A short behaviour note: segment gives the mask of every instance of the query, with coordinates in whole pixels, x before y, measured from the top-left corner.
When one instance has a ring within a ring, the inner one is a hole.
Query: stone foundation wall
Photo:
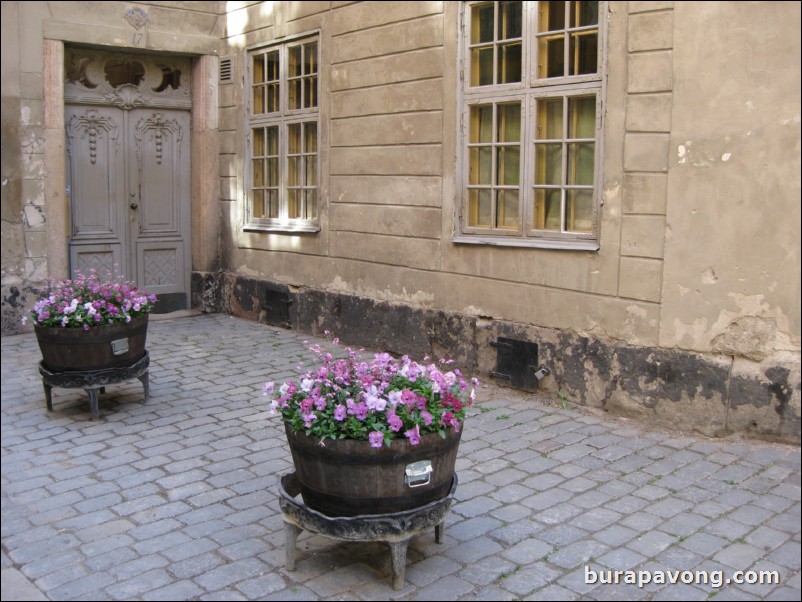
[[[496,379],[499,337],[538,344],[538,363],[550,371],[538,384],[539,393],[664,427],[718,437],[735,434],[788,443],[800,444],[800,355],[791,353],[756,362],[724,355],[690,353],[682,350],[632,346],[607,338],[581,336],[573,332],[380,301],[356,295],[301,288],[228,274],[193,274],[193,306],[211,312],[221,312],[317,335],[331,330],[345,344],[414,357],[452,358],[467,373],[505,386],[504,379]],[[287,316],[279,316],[268,307],[267,297],[287,299]]]

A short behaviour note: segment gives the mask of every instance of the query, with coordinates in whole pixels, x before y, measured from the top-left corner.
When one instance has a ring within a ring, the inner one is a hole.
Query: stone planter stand
[[[435,527],[435,541],[441,544],[445,519],[451,507],[458,480],[455,472],[448,496],[413,509],[385,514],[331,517],[312,509],[295,499],[301,492],[300,484],[294,472],[281,477],[279,483],[279,501],[285,525],[286,540],[285,545],[287,570],[294,570],[297,537],[302,530],[344,541],[384,542],[389,546],[392,558],[393,590],[402,590],[405,582],[406,554],[409,541],[414,537],[421,534],[431,527]]]

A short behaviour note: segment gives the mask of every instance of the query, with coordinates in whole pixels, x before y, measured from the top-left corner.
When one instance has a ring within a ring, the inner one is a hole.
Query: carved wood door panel
[[[70,243],[71,272],[88,273],[92,268],[102,274],[119,273],[160,298],[155,310],[160,313],[188,308],[191,262],[190,253],[190,114],[185,96],[173,93],[182,86],[180,69],[165,66],[159,59],[90,54],[85,57],[65,88],[67,148],[72,229]],[[69,54],[68,75],[70,62],[75,62],[75,54]],[[159,90],[172,92],[159,96]]]

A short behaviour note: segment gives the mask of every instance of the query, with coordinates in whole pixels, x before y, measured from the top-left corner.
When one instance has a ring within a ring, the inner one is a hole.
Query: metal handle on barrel
[[[427,460],[423,460],[409,464],[405,467],[405,483],[408,487],[412,488],[424,486],[430,483],[433,470],[431,461]]]

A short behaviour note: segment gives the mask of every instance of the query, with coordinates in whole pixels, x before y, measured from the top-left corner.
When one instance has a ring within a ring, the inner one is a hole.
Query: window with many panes
[[[463,66],[462,89],[463,108],[460,123],[462,179],[458,240],[465,242],[488,242],[564,248],[598,248],[599,176],[602,118],[602,78],[600,2],[580,1],[517,2],[497,1],[464,2],[462,17]]]
[[[246,227],[258,229],[297,231],[317,231],[319,150],[318,86],[319,44],[317,38],[304,38],[282,44],[253,50],[248,53],[249,66],[248,73],[248,179]]]

